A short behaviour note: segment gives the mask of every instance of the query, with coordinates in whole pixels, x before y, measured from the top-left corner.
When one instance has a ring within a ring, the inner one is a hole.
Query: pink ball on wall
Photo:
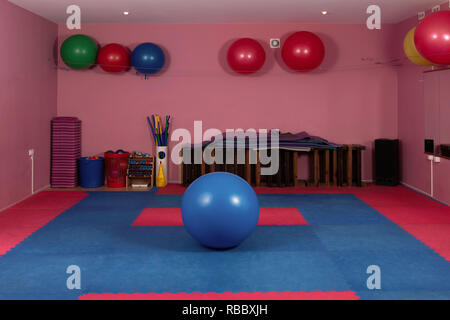
[[[414,41],[418,51],[423,56],[429,61],[435,64],[444,65],[450,64],[450,11],[440,11],[431,14],[421,21],[417,27],[414,36]]]
[[[291,69],[298,72],[306,72],[311,71],[320,66],[324,59],[325,55],[325,47],[321,39],[313,33],[305,31],[297,32],[289,36],[284,42],[282,49],[282,58],[286,65]]]
[[[227,60],[229,65],[231,69],[238,73],[243,74],[250,74],[255,72],[261,69],[265,62],[266,55],[264,49],[259,42],[253,39],[249,38],[241,38],[233,43],[228,50],[227,56]]]

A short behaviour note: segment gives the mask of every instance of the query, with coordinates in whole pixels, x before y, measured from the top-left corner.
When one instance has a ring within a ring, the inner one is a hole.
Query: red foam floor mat
[[[450,224],[421,224],[423,225],[415,224],[400,224],[400,228],[401,227],[417,239],[421,241],[437,253],[448,261],[450,261]]]
[[[138,217],[131,226],[183,226],[183,223],[181,215],[181,208],[147,208],[142,211]]]
[[[409,205],[386,206],[384,205],[374,205],[380,213],[381,212],[392,221],[400,225],[419,224],[450,224],[450,209],[447,207],[429,207]]]
[[[160,195],[166,195],[183,194],[187,188],[184,187],[180,184],[169,184],[165,187],[161,188],[158,189],[157,194]]]
[[[82,191],[43,191],[0,213],[0,255],[4,255],[11,249],[63,212],[89,195]]]
[[[177,208],[148,208],[143,210],[136,220],[134,222],[131,226],[183,226],[183,222],[181,216],[181,209]],[[289,207],[284,208],[272,207],[264,207],[260,209],[260,217],[257,225],[307,225],[308,223],[298,210],[297,208]]]
[[[364,188],[354,193],[358,198],[366,203],[392,221],[447,260],[450,261],[450,207],[446,206],[415,192],[403,187],[388,188],[372,186],[368,191]]]
[[[370,185],[361,189],[356,187],[346,188],[307,188],[303,187],[281,188],[271,188],[261,187],[255,189],[258,194],[312,194],[335,193],[352,193],[445,258],[450,261],[450,233],[448,229],[450,224],[450,207],[444,205],[401,186],[395,187],[383,187]],[[88,195],[85,191],[43,191],[0,213],[0,255],[4,254],[34,232]],[[293,214],[293,208],[276,208],[264,208],[261,214],[259,225],[267,225],[306,224],[300,213]],[[133,225],[182,225],[179,209],[163,209],[168,211],[141,215]],[[173,184],[158,190],[158,194],[182,194],[186,189],[180,185]]]
[[[164,293],[160,294],[156,293],[134,293],[130,294],[124,293],[113,294],[109,293],[98,294],[92,293],[86,294],[79,297],[80,300],[358,300],[359,298],[355,292],[349,291],[337,292],[333,291],[327,292],[322,292],[318,291],[312,292],[307,292],[303,291],[301,292],[257,292],[249,293],[245,292],[233,293],[229,292],[221,293]]]
[[[81,191],[42,191],[13,206],[9,209],[64,209],[71,206],[79,201],[88,195],[88,193]]]

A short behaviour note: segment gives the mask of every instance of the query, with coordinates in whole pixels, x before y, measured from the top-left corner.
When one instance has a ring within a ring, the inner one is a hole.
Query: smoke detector
[[[280,46],[281,42],[279,38],[274,38],[270,39],[270,47],[273,48],[280,48]]]

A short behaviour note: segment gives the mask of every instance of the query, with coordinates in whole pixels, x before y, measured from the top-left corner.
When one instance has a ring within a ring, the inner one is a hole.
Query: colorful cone
[[[165,178],[163,169],[162,162],[160,162],[158,176],[157,174],[156,185],[158,187],[165,187],[167,183],[166,182],[166,178]]]

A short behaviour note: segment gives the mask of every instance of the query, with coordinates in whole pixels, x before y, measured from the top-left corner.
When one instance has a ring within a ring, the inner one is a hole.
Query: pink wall
[[[166,71],[159,76],[144,80],[132,71],[121,75],[113,75],[102,72],[98,67],[88,71],[58,70],[58,115],[70,115],[79,117],[83,122],[83,151],[85,155],[98,153],[110,149],[124,148],[132,150],[153,151],[153,143],[148,133],[145,116],[155,113],[172,115],[174,128],[184,127],[192,130],[194,120],[203,120],[204,128],[279,128],[283,131],[297,132],[303,130],[339,143],[360,143],[369,147],[364,156],[364,179],[372,179],[372,156],[371,151],[373,140],[380,137],[397,138],[397,72],[391,67],[376,66],[372,63],[360,60],[365,57],[386,61],[390,59],[393,26],[385,26],[382,31],[370,31],[362,25],[124,25],[84,25],[82,32],[93,37],[102,45],[112,42],[122,43],[132,49],[139,43],[149,41],[162,45],[169,54],[169,65]],[[267,43],[271,37],[284,37],[296,30],[308,30],[316,33],[324,40],[327,50],[327,56],[321,71],[309,74],[297,74],[288,72],[280,64],[279,51],[267,48],[267,61],[263,71],[258,76],[236,76],[225,69],[225,51],[231,40],[241,37],[252,37]],[[59,32],[60,43],[73,32],[60,25]],[[171,166],[169,176],[170,181],[177,181],[177,170]]]
[[[0,158],[0,210],[30,195],[31,191],[31,163],[27,152],[31,148],[35,149],[35,178],[34,189],[39,189],[49,184],[50,152],[50,118],[56,115],[56,97],[57,75],[54,62],[53,51],[57,37],[57,25],[9,3],[5,0],[0,0],[0,41],[2,45],[0,52],[0,144],[3,154]]]
[[[2,90],[0,97],[0,144],[9,156],[0,158],[0,210],[30,194],[31,167],[27,152],[31,147],[36,150],[35,173],[35,190],[49,184],[50,118],[56,115],[74,115],[83,119],[83,142],[84,154],[92,154],[119,148],[153,151],[153,146],[146,127],[145,116],[153,113],[172,114],[174,127],[192,128],[193,120],[203,120],[205,128],[279,128],[284,131],[297,131],[304,130],[340,143],[361,143],[370,147],[364,156],[364,179],[372,179],[372,141],[377,137],[400,138],[402,142],[402,175],[405,183],[426,192],[430,191],[429,163],[423,153],[424,127],[422,86],[420,82],[423,68],[406,63],[400,68],[373,65],[360,59],[365,58],[386,61],[393,57],[404,57],[401,44],[407,31],[418,23],[415,17],[394,26],[384,26],[382,31],[368,31],[365,26],[343,25],[86,25],[81,32],[93,36],[102,44],[113,42],[123,43],[132,49],[140,42],[151,41],[162,45],[169,54],[169,67],[160,76],[145,80],[131,72],[120,75],[105,74],[97,68],[87,71],[56,71],[53,64],[56,37],[61,41],[71,33],[62,26],[57,26],[4,0],[0,0],[0,39],[7,49],[0,51],[1,70],[0,83]],[[308,74],[295,74],[287,72],[280,61],[278,51],[267,48],[267,62],[261,75],[247,77],[234,75],[227,70],[224,57],[227,46],[232,39],[247,36],[266,42],[270,37],[284,37],[295,30],[309,30],[319,34],[327,46],[327,56],[321,71]],[[450,193],[447,183],[450,179],[450,161],[444,160],[441,164],[435,166],[435,195],[437,199],[449,203]],[[177,180],[177,171],[172,166],[169,180]]]
[[[396,56],[404,58],[404,63],[402,67],[398,69],[398,134],[401,141],[402,173],[402,178],[403,182],[426,193],[430,193],[431,189],[431,184],[430,163],[424,153],[425,125],[424,114],[425,116],[423,83],[421,81],[423,78],[423,72],[426,68],[417,66],[407,61],[403,51],[403,40],[407,32],[412,28],[418,24],[417,16],[404,21],[396,26],[396,33],[397,40],[394,48]],[[434,165],[434,197],[439,200],[446,203],[450,203],[450,189],[448,183],[450,180],[450,161],[442,158],[442,163]],[[447,3],[442,6],[442,10],[448,9]]]

